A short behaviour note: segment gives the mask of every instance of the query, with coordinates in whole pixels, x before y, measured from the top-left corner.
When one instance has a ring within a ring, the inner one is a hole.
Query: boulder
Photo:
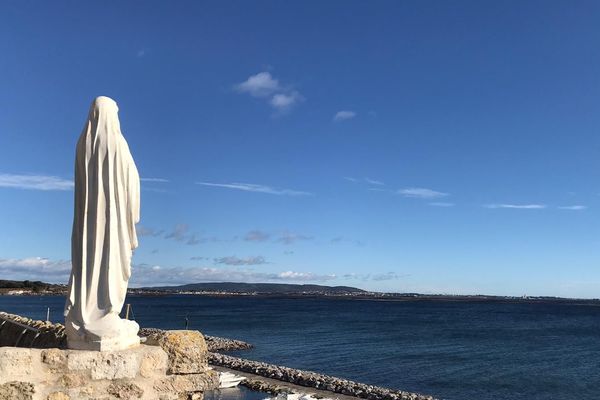
[[[156,333],[147,337],[146,344],[159,346],[168,354],[168,366],[167,373],[172,374],[195,374],[204,372],[208,366],[207,359],[207,346],[203,336],[199,331],[187,330],[173,330]]]

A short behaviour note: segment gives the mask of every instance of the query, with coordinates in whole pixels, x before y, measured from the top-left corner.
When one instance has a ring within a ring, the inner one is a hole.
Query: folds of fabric
[[[113,100],[104,96],[96,98],[90,108],[88,119],[77,144],[75,167],[75,198],[72,237],[72,268],[65,310],[67,330],[98,335],[110,335],[112,330],[119,330],[118,324],[109,321],[117,317],[123,306],[131,273],[131,263],[132,251],[138,246],[135,225],[139,220],[140,206],[140,185],[139,176],[128,146],[120,130],[117,103]]]

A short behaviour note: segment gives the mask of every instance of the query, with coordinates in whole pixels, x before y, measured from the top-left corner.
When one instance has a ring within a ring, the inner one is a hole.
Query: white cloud
[[[226,188],[245,191],[263,193],[276,195],[299,196],[309,196],[313,194],[308,192],[288,189],[279,189],[264,185],[248,183],[222,183],[200,182],[196,182],[196,184],[205,186]]]
[[[37,175],[0,174],[0,187],[23,189],[41,190],[48,191],[58,190],[59,191],[65,191],[72,190],[74,185],[73,181],[54,176]]]
[[[257,74],[250,76],[247,80],[239,84],[235,85],[235,89],[239,92],[243,93],[247,93],[254,97],[266,97],[276,92],[281,90],[278,80],[273,78],[269,72],[261,72]]]
[[[298,92],[294,91],[289,93],[280,93],[276,94],[271,98],[270,103],[272,107],[281,112],[287,111],[299,102],[302,101],[303,98]]]
[[[564,210],[573,210],[578,211],[587,209],[588,207],[584,205],[573,205],[571,206],[560,206],[557,208]]]
[[[404,189],[400,189],[397,193],[405,197],[413,198],[430,199],[445,197],[450,194],[433,190],[426,188],[406,188]]]
[[[46,258],[38,257],[30,257],[19,259],[0,259],[0,275],[3,279],[18,280],[41,280],[50,283],[67,283],[71,269],[71,265],[70,261],[60,260],[56,261],[52,261]]]
[[[245,81],[233,86],[238,93],[245,93],[257,98],[261,98],[266,99],[269,105],[279,113],[284,113],[290,110],[305,98],[297,91],[289,87],[281,85],[278,80],[273,77],[269,72],[262,72],[251,76]]]
[[[484,206],[484,207],[492,209],[545,209],[547,206],[543,204],[489,204]]]
[[[176,266],[172,267],[167,267],[159,265],[140,264],[132,266],[132,275],[129,287],[173,285],[202,282],[321,282],[336,279],[336,274],[318,274],[307,272],[284,271],[280,272],[257,272],[247,269],[212,268],[206,267],[192,267],[188,268]],[[0,259],[0,275],[3,279],[16,280],[38,280],[50,283],[67,283],[71,269],[70,261],[63,260],[53,261],[46,258],[36,257],[19,259]]]
[[[277,278],[282,280],[303,281],[322,281],[326,280],[335,279],[336,275],[332,274],[326,275],[319,275],[311,273],[290,271],[284,271],[286,272],[281,272],[277,274]]]
[[[357,113],[353,111],[341,110],[343,111],[339,111],[333,116],[333,121],[338,122],[351,119],[356,117]]]
[[[131,287],[148,286],[177,285],[184,284],[206,282],[248,282],[252,283],[263,282],[322,282],[331,280],[337,277],[333,274],[317,274],[309,272],[286,271],[280,272],[257,272],[247,269],[240,269],[201,267],[193,267],[189,268],[179,267],[170,267],[142,265],[137,265],[132,268]]]

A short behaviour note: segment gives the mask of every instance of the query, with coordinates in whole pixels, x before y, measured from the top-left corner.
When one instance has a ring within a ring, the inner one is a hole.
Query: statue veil
[[[121,132],[116,101],[103,96],[95,99],[90,108],[88,118],[76,146],[74,214],[72,236],[72,267],[65,310],[65,322],[69,348],[112,349],[127,347],[140,342],[136,335],[139,327],[135,322],[120,319],[118,315],[122,309],[131,272],[132,251],[138,246],[135,225],[139,220],[140,210],[140,182],[138,172],[126,141]]]

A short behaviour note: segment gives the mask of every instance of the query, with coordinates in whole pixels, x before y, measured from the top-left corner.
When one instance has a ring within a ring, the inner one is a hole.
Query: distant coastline
[[[508,296],[486,295],[464,295],[370,292],[357,288],[345,286],[301,285],[266,283],[253,284],[229,282],[220,282],[216,283],[202,283],[173,286],[130,288],[128,294],[138,296],[190,295],[213,297],[249,297],[272,298],[319,298],[386,301],[433,301],[466,302],[543,303],[554,303],[592,305],[600,305],[600,299],[588,299],[566,298],[550,296]],[[54,284],[37,281],[22,281],[0,280],[0,295],[28,296],[33,295],[66,295],[67,286],[63,284]]]

